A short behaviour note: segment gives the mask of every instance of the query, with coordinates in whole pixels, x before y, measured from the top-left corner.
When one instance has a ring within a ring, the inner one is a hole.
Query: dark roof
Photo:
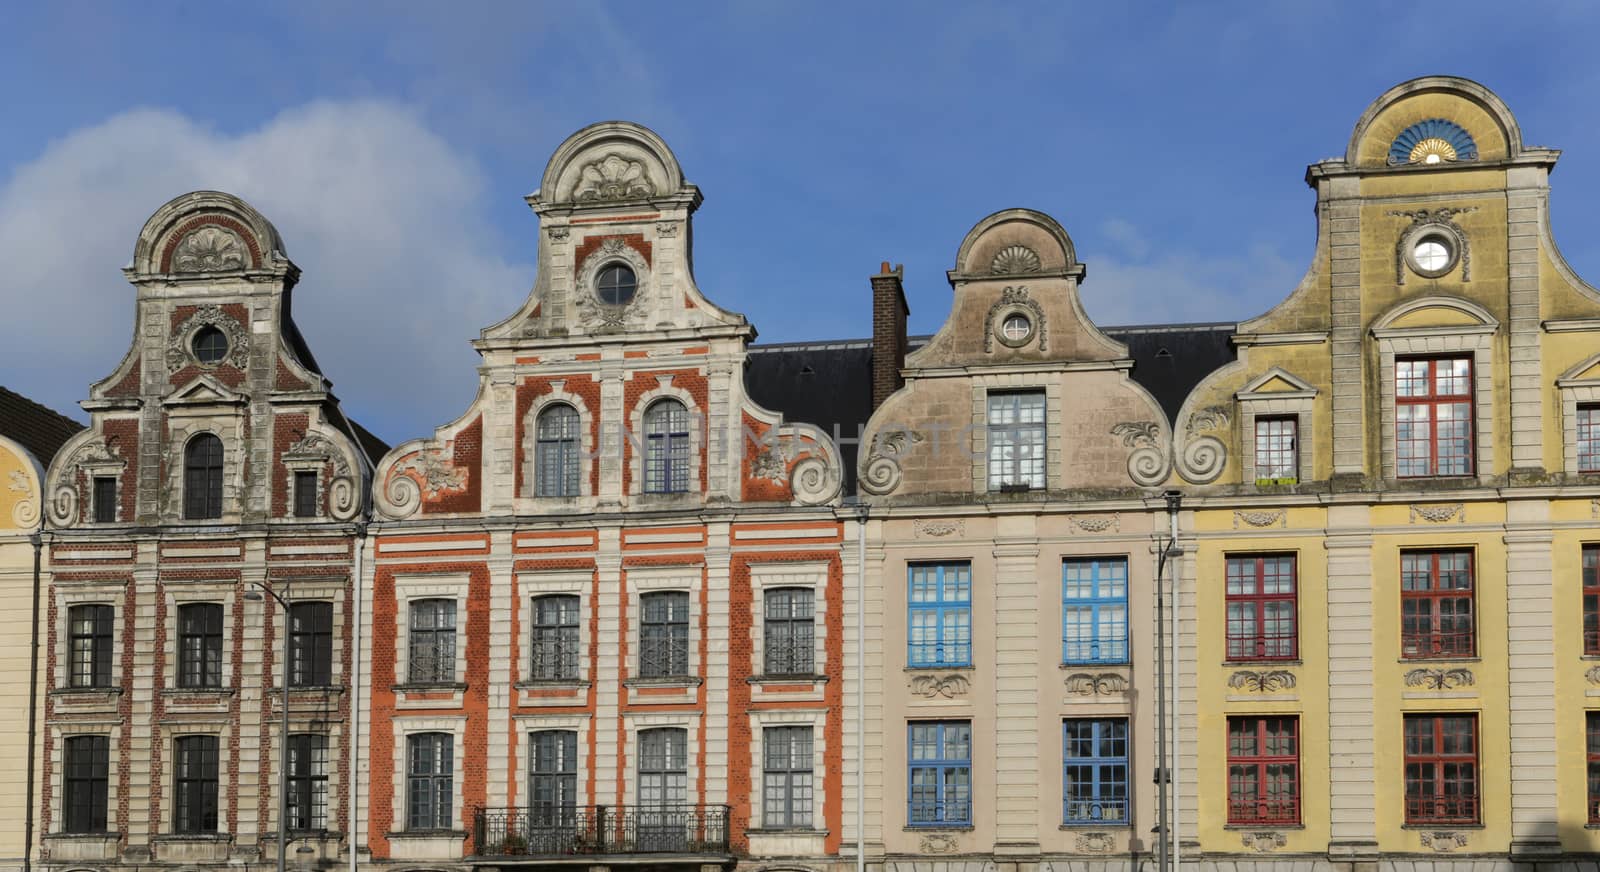
[[[84,425],[8,389],[0,386],[0,434],[15,440],[31,453],[41,465],[48,467],[56,453],[67,440],[84,429]]]
[[[837,440],[845,468],[845,493],[854,493],[858,439],[871,413],[871,341],[861,340],[754,345],[749,348],[745,380],[748,393],[759,405],[782,413],[787,421],[816,424]],[[1131,377],[1154,396],[1171,421],[1176,416],[1185,399],[1202,378],[1237,357],[1230,338],[1236,331],[1236,323],[1219,323],[1102,327],[1104,332],[1127,345],[1134,364]],[[924,346],[931,336],[908,337],[908,351]]]
[[[355,420],[347,418],[353,429],[360,447],[367,455],[371,463],[375,466],[388,451],[390,446]]]

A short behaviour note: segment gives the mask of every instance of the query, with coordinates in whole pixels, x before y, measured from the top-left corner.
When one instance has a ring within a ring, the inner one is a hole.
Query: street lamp
[[[1176,763],[1176,755],[1168,756],[1167,716],[1166,712],[1167,690],[1165,663],[1166,645],[1164,576],[1167,563],[1181,552],[1178,546],[1178,515],[1183,495],[1178,491],[1165,491],[1164,496],[1169,522],[1169,538],[1160,548],[1156,581],[1157,613],[1157,710],[1159,759],[1157,773],[1159,801],[1158,816],[1158,868],[1163,872],[1170,868],[1168,801],[1168,785],[1172,774],[1167,762]],[[1174,584],[1174,615],[1177,609],[1176,588]],[[1177,641],[1175,637],[1173,641],[1175,656]],[[1174,658],[1174,678],[1176,681],[1176,663]],[[1175,839],[1170,847],[1176,847]]]
[[[245,600],[256,602],[263,601],[262,591],[268,595],[284,610],[283,630],[279,759],[279,827],[277,853],[277,872],[286,872],[288,824],[288,794],[287,790],[288,768],[289,695],[290,675],[290,643],[289,626],[291,619],[290,603],[270,587],[253,579],[250,583],[260,590],[244,593]]]

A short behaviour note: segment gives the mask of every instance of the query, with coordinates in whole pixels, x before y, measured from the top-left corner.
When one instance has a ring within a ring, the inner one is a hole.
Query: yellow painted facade
[[[28,788],[29,682],[32,641],[30,625],[34,578],[33,571],[34,549],[29,537],[38,530],[43,476],[41,467],[21,445],[0,435],[0,597],[8,606],[0,612],[0,674],[7,677],[0,685],[0,731],[9,738],[0,745],[0,851],[0,871],[23,868]]]

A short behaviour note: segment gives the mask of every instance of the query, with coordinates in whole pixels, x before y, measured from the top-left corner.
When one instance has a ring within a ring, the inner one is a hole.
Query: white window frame
[[[1600,353],[1588,358],[1565,372],[1555,381],[1560,395],[1562,413],[1563,451],[1564,470],[1570,475],[1580,474],[1578,444],[1578,413],[1580,406],[1600,404],[1600,369],[1589,379],[1581,376],[1600,366]]]
[[[699,750],[699,715],[691,712],[674,712],[658,714],[624,713],[626,766],[622,767],[623,806],[638,806],[638,776],[639,746],[638,735],[642,731],[660,728],[678,728],[686,731],[686,765],[687,775],[685,796],[689,804],[697,806],[703,763]],[[707,803],[716,802],[708,797]]]
[[[513,760],[514,771],[511,775],[510,804],[515,807],[531,806],[531,769],[533,751],[530,737],[532,733],[547,731],[566,731],[577,733],[577,750],[575,772],[580,806],[603,804],[590,794],[588,786],[587,749],[593,727],[592,717],[588,712],[568,715],[513,715],[517,737],[517,753]]]
[[[1376,321],[1370,331],[1379,351],[1380,429],[1382,441],[1382,478],[1387,481],[1396,481],[1396,360],[1417,357],[1468,357],[1472,358],[1475,455],[1471,475],[1481,480],[1492,474],[1494,453],[1494,417],[1497,401],[1493,388],[1494,359],[1492,346],[1500,324],[1488,311],[1473,303],[1459,298],[1421,297],[1397,305]],[[1426,308],[1448,309],[1472,317],[1478,324],[1427,327],[1388,327],[1407,314]]]
[[[1241,438],[1248,441],[1239,454],[1243,461],[1242,483],[1253,486],[1258,480],[1256,454],[1256,422],[1258,418],[1290,418],[1295,419],[1297,483],[1303,484],[1313,480],[1314,470],[1312,452],[1312,440],[1307,435],[1313,433],[1315,400],[1319,392],[1312,384],[1278,367],[1274,367],[1250,382],[1234,395],[1240,411]],[[1260,389],[1275,380],[1280,380],[1292,386],[1292,390],[1264,391]]]
[[[56,657],[56,669],[52,684],[53,688],[91,693],[106,688],[73,688],[71,684],[71,656],[70,609],[76,605],[99,604],[111,605],[113,611],[111,646],[111,688],[120,688],[122,684],[122,653],[124,609],[126,602],[126,587],[124,582],[97,581],[86,584],[57,582],[54,592],[59,625],[55,647]]]
[[[1000,393],[1042,391],[1045,397],[1045,491],[1055,488],[1063,476],[1062,436],[1065,432],[1062,415],[1062,391],[1059,378],[1048,377],[1042,373],[975,374],[971,380],[972,406],[968,448],[972,457],[971,478],[974,493],[983,494],[991,493],[988,475],[988,395],[992,392]],[[961,439],[963,434],[940,434],[938,438]]]
[[[193,581],[167,578],[162,580],[166,603],[166,624],[163,640],[165,659],[163,674],[164,689],[170,692],[193,693],[199,694],[229,692],[235,690],[233,652],[235,582],[231,580],[215,580]],[[217,687],[180,688],[178,684],[179,664],[180,607],[196,603],[219,604],[222,610],[221,683]]]
[[[160,776],[161,806],[162,812],[156,828],[156,835],[193,835],[176,833],[174,826],[175,807],[176,743],[178,739],[190,736],[209,735],[218,738],[218,824],[214,836],[221,837],[229,834],[227,824],[231,810],[229,799],[234,774],[228,766],[228,753],[233,737],[233,728],[231,724],[197,720],[191,721],[162,723],[156,727],[157,734],[154,740],[160,743],[164,756]],[[213,834],[193,834],[206,838]]]
[[[426,733],[442,733],[452,736],[452,821],[462,829],[451,828],[453,832],[464,832],[462,797],[463,786],[464,738],[467,715],[422,717],[398,715],[391,721],[394,732],[393,752],[392,805],[391,829],[400,834],[435,833],[440,831],[414,831],[408,829],[409,775],[409,744],[411,736]]]
[[[53,778],[51,801],[49,806],[51,826],[49,831],[39,834],[48,837],[97,839],[105,836],[95,833],[63,833],[66,790],[65,779],[65,748],[67,739],[80,736],[107,736],[108,759],[107,782],[107,818],[105,835],[114,838],[119,834],[118,821],[120,787],[118,762],[120,758],[123,728],[122,719],[113,716],[96,720],[76,719],[67,723],[53,724],[48,727]]]

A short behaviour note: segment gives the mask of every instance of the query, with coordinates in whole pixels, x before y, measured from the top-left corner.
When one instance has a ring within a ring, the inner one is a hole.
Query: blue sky
[[[296,318],[348,410],[393,443],[422,435],[461,412],[476,389],[471,337],[517,308],[533,283],[537,222],[524,203],[555,146],[579,126],[613,117],[639,121],[661,133],[707,198],[696,221],[696,279],[712,300],[750,316],[765,342],[860,337],[868,330],[868,277],[882,260],[905,264],[913,332],[934,331],[949,309],[948,270],[962,235],[987,213],[1014,205],[1041,209],[1063,222],[1088,268],[1084,305],[1101,324],[1247,319],[1281,299],[1304,272],[1315,239],[1305,165],[1342,152],[1356,118],[1387,87],[1420,74],[1462,74],[1498,91],[1521,121],[1525,142],[1566,149],[1552,185],[1555,236],[1578,273],[1600,281],[1600,217],[1586,205],[1600,189],[1600,64],[1593,56],[1600,6],[1544,2],[1524,13],[1496,4],[1230,3],[740,3],[112,4],[63,2],[11,8],[0,42],[0,252],[8,316],[0,335],[0,383],[66,411],[119,362],[131,334],[132,291],[120,275],[142,221],[169,198],[198,187],[241,194],[275,222],[305,275],[296,296]]]

